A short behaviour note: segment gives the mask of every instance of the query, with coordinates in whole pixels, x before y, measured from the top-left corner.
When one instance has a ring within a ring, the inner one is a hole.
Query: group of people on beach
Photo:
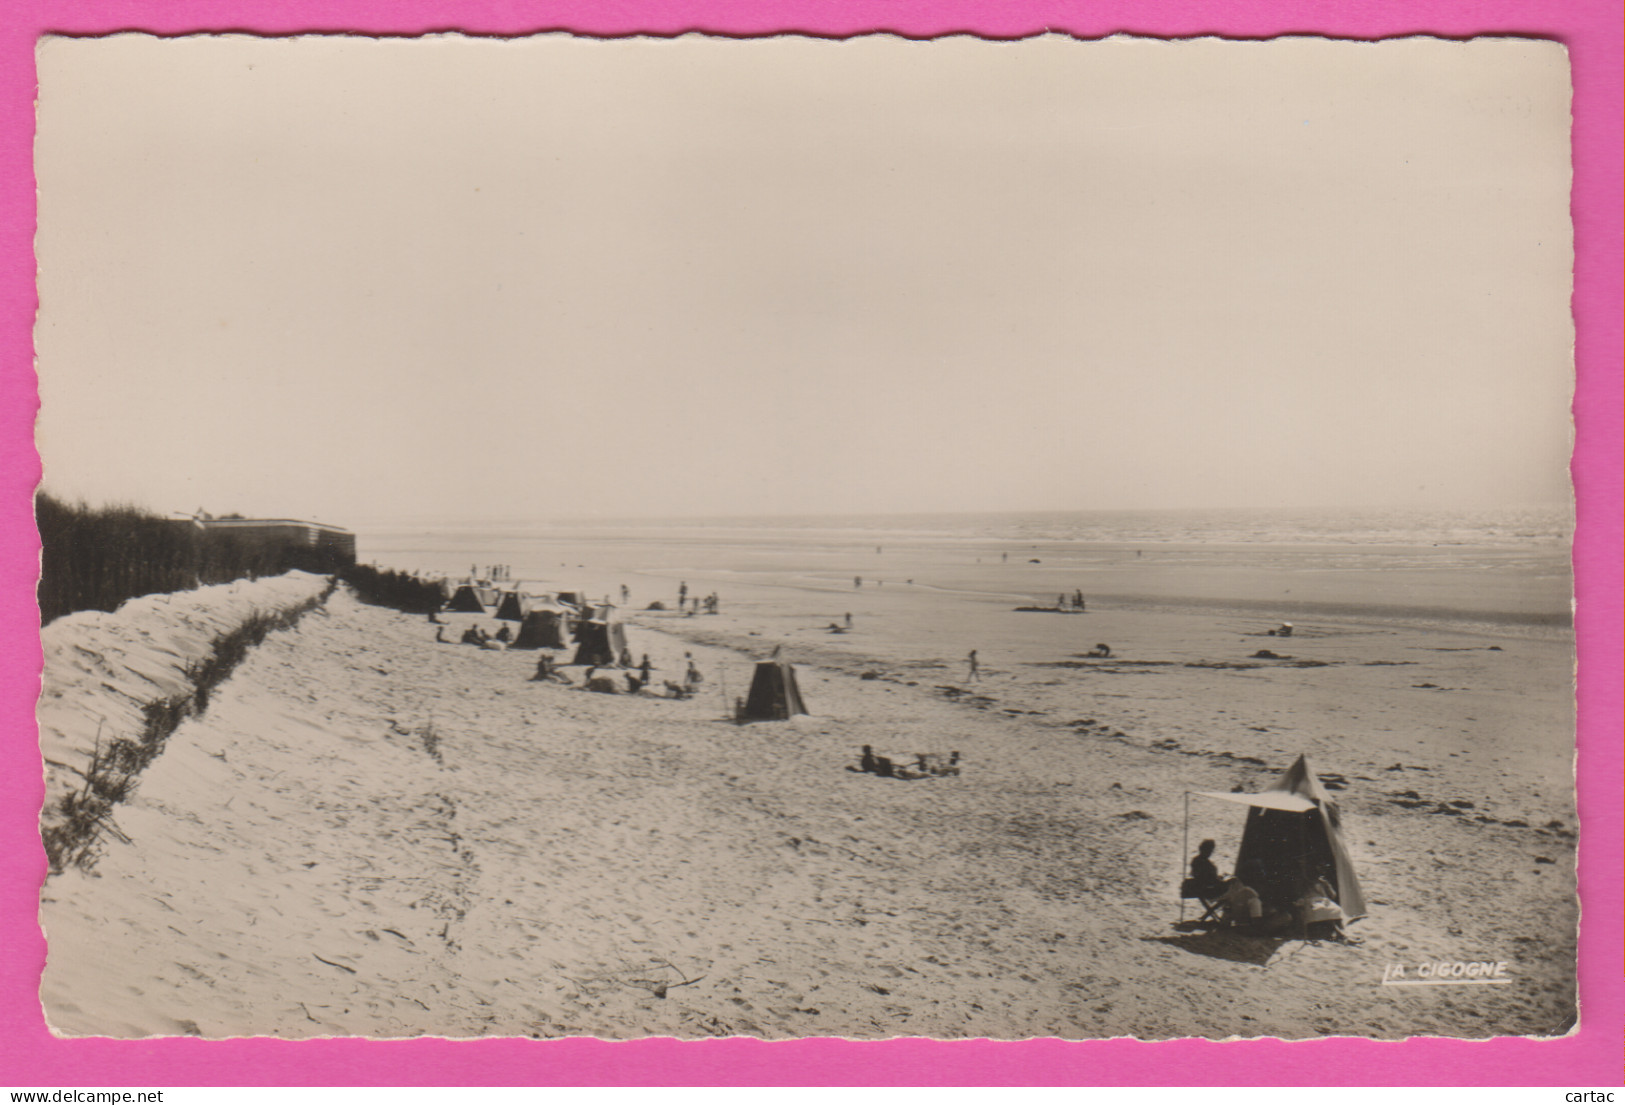
[[[625,671],[626,693],[650,693],[655,666],[646,652],[636,665],[630,649],[623,649],[613,662]],[[477,624],[469,624],[458,639],[460,643],[493,650],[504,650],[514,639],[512,629],[505,623],[498,626],[494,633]],[[684,652],[684,672],[679,680],[663,680],[664,697],[684,699],[693,697],[704,679],[690,652]],[[539,657],[532,681],[579,685],[562,669],[567,666],[545,651]],[[586,689],[620,691],[613,681],[599,675],[600,664],[587,665],[579,686]],[[713,593],[703,597],[695,596],[692,601],[692,613],[703,607],[708,613],[717,613],[720,603],[719,595]],[[435,610],[427,614],[428,622],[436,626],[435,640],[440,643],[453,643],[447,635],[447,626]],[[495,565],[487,567],[488,579],[506,578],[506,566]],[[679,587],[679,609],[689,604],[688,585],[685,581]],[[630,589],[624,583],[618,587],[623,604],[630,602]]]
[[[1324,874],[1307,879],[1299,894],[1286,901],[1267,902],[1254,887],[1266,881],[1257,863],[1228,877],[1222,876],[1212,858],[1217,842],[1204,839],[1189,864],[1189,876],[1182,887],[1182,897],[1200,899],[1221,926],[1252,935],[1266,936],[1298,933],[1307,938],[1318,936],[1346,940],[1343,928],[1344,915],[1337,903],[1337,893]]]
[[[625,693],[634,694],[654,693],[651,688],[655,667],[647,653],[634,665],[631,653],[627,649],[619,659],[626,686]],[[657,697],[684,699],[693,697],[704,679],[691,654],[684,652],[685,669],[681,681],[663,680],[664,694]],[[548,682],[575,687],[576,682],[553,656],[545,652],[538,657],[536,670],[532,677],[532,682]],[[586,665],[579,684],[582,689],[619,693],[619,689],[609,677],[600,675],[601,664]]]
[[[494,634],[477,625],[469,625],[461,635],[459,643],[494,650],[504,649],[512,641],[512,630],[505,624],[498,628]],[[429,620],[437,625],[435,640],[439,643],[451,643],[446,636],[446,628],[432,612]]]
[[[702,608],[705,614],[718,614],[720,609],[720,597],[715,591],[703,597],[696,594],[690,602],[688,585],[685,580],[679,584],[677,606],[678,612],[692,616],[701,612]]]

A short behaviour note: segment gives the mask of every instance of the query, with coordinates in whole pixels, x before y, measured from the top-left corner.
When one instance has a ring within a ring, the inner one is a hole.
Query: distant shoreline
[[[1348,623],[1366,623],[1377,625],[1400,623],[1418,628],[1459,629],[1475,632],[1512,627],[1573,631],[1573,613],[1466,610],[1452,607],[1319,602],[1291,602],[1264,600],[1172,600],[1166,596],[1120,594],[1098,596],[1098,600],[1130,608],[1177,613],[1201,612],[1248,617],[1310,618],[1325,617]]]

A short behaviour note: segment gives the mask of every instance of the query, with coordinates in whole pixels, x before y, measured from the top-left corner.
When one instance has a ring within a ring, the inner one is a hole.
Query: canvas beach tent
[[[494,617],[499,620],[522,622],[531,609],[532,603],[531,596],[523,592],[515,590],[504,593],[495,613]]]
[[[549,607],[530,609],[524,617],[511,648],[521,649],[548,648],[563,648],[568,646],[569,639],[568,616],[563,610]]]
[[[1192,792],[1186,794],[1187,846],[1190,797],[1194,796],[1230,802],[1248,807],[1240,845],[1236,853],[1235,872],[1268,906],[1285,907],[1300,897],[1316,878],[1324,878],[1332,888],[1345,918],[1352,921],[1367,914],[1366,902],[1342,838],[1339,807],[1308,766],[1303,755],[1267,789],[1258,793]]]
[[[808,713],[801,696],[793,666],[781,660],[769,659],[757,663],[748,695],[739,716],[741,722],[768,720],[786,720],[795,715],[804,715]]]
[[[572,663],[579,665],[592,665],[604,667],[619,667],[622,663],[622,656],[627,650],[624,628],[621,624],[596,621],[582,621],[577,628],[577,647]]]
[[[466,584],[459,586],[447,605],[446,609],[456,612],[485,613],[486,604],[481,597],[480,590],[472,585]]]

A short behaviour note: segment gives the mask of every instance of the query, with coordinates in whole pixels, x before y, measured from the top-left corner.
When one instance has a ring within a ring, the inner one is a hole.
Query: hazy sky
[[[47,488],[86,499],[364,523],[398,518],[1309,505],[1472,505],[1562,501],[1566,496],[1571,372],[1568,71],[1561,46],[1522,40],[1392,43],[898,40],[500,40],[121,36],[40,46],[40,442]]]

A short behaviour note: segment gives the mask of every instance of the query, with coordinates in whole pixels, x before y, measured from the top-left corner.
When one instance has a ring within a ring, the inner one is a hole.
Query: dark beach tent
[[[740,717],[740,721],[785,720],[794,715],[808,714],[800,694],[794,669],[788,662],[772,659],[757,663],[749,692]]]
[[[532,605],[531,598],[528,594],[516,590],[504,593],[494,616],[496,619],[519,622],[523,622]]]
[[[457,612],[484,613],[486,604],[482,601],[479,590],[473,586],[465,584],[458,588],[447,605],[448,610]]]
[[[607,667],[621,667],[621,657],[627,650],[624,628],[620,623],[610,623],[598,621],[582,621],[577,628],[577,647],[573,660],[574,664]]]
[[[510,647],[519,649],[536,648],[563,648],[568,646],[568,621],[564,611],[551,608],[531,609],[525,614],[514,642]]]
[[[1249,806],[1234,872],[1269,906],[1283,907],[1300,898],[1317,878],[1324,878],[1333,889],[1345,918],[1351,920],[1367,915],[1366,903],[1341,836],[1339,808],[1301,756],[1270,788],[1255,794],[1197,791],[1202,796]]]

